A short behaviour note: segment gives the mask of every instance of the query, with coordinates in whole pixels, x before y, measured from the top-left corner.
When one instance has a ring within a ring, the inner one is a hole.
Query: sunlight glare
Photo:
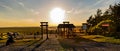
[[[59,23],[63,22],[63,21],[65,17],[65,10],[63,10],[60,8],[54,8],[50,13],[50,17],[52,22],[55,23]]]

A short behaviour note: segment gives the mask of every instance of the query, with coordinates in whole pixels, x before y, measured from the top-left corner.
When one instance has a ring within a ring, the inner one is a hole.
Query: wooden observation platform
[[[73,34],[74,32],[73,31],[75,27],[73,24],[69,24],[69,22],[63,22],[63,24],[59,24],[57,28],[58,32],[59,35],[65,38],[69,38],[71,36],[75,36]]]

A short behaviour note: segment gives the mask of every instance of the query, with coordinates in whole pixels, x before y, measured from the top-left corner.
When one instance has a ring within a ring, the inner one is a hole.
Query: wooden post
[[[46,33],[47,34],[47,38],[45,39],[48,39],[48,22],[40,22],[41,24],[41,31],[42,37],[43,39],[43,34]],[[45,31],[42,30],[46,29],[45,30]],[[45,29],[44,27],[45,25]]]

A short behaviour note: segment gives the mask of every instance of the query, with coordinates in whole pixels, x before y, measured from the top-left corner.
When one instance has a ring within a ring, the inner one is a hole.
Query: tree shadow
[[[73,51],[77,51],[76,48],[81,48],[85,51],[87,51],[86,48],[100,47],[102,47],[106,48],[107,46],[104,45],[105,43],[93,41],[94,40],[87,39],[80,37],[74,37],[76,38],[64,39],[61,40],[60,38],[59,41],[61,45],[64,49],[70,49],[70,47]]]
[[[34,47],[31,51],[35,51],[35,49],[41,46],[47,39],[46,39],[42,41]]]
[[[1,45],[0,48],[5,47],[5,45]]]
[[[35,41],[32,43],[20,49],[19,51],[24,51],[24,49],[30,46],[31,46],[36,43],[40,41],[42,39],[38,39],[40,40]]]

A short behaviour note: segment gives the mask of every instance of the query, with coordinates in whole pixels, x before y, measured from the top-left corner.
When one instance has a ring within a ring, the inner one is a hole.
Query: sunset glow
[[[54,8],[50,13],[50,17],[52,22],[54,23],[58,23],[63,22],[63,21],[65,17],[65,10],[63,10],[60,8]]]
[[[58,24],[63,22],[64,21],[69,21],[74,24],[79,26],[83,24],[81,23],[85,23],[87,19],[88,19],[90,15],[91,15],[95,16],[93,15],[95,14],[97,9],[101,9],[103,13],[107,8],[108,10],[109,5],[114,5],[116,2],[116,4],[120,2],[120,0],[91,0],[93,1],[87,0],[0,0],[0,27],[11,27],[18,26],[16,27],[32,26],[38,26],[41,24],[38,22],[44,22],[44,21],[48,22],[50,26],[57,26]]]

